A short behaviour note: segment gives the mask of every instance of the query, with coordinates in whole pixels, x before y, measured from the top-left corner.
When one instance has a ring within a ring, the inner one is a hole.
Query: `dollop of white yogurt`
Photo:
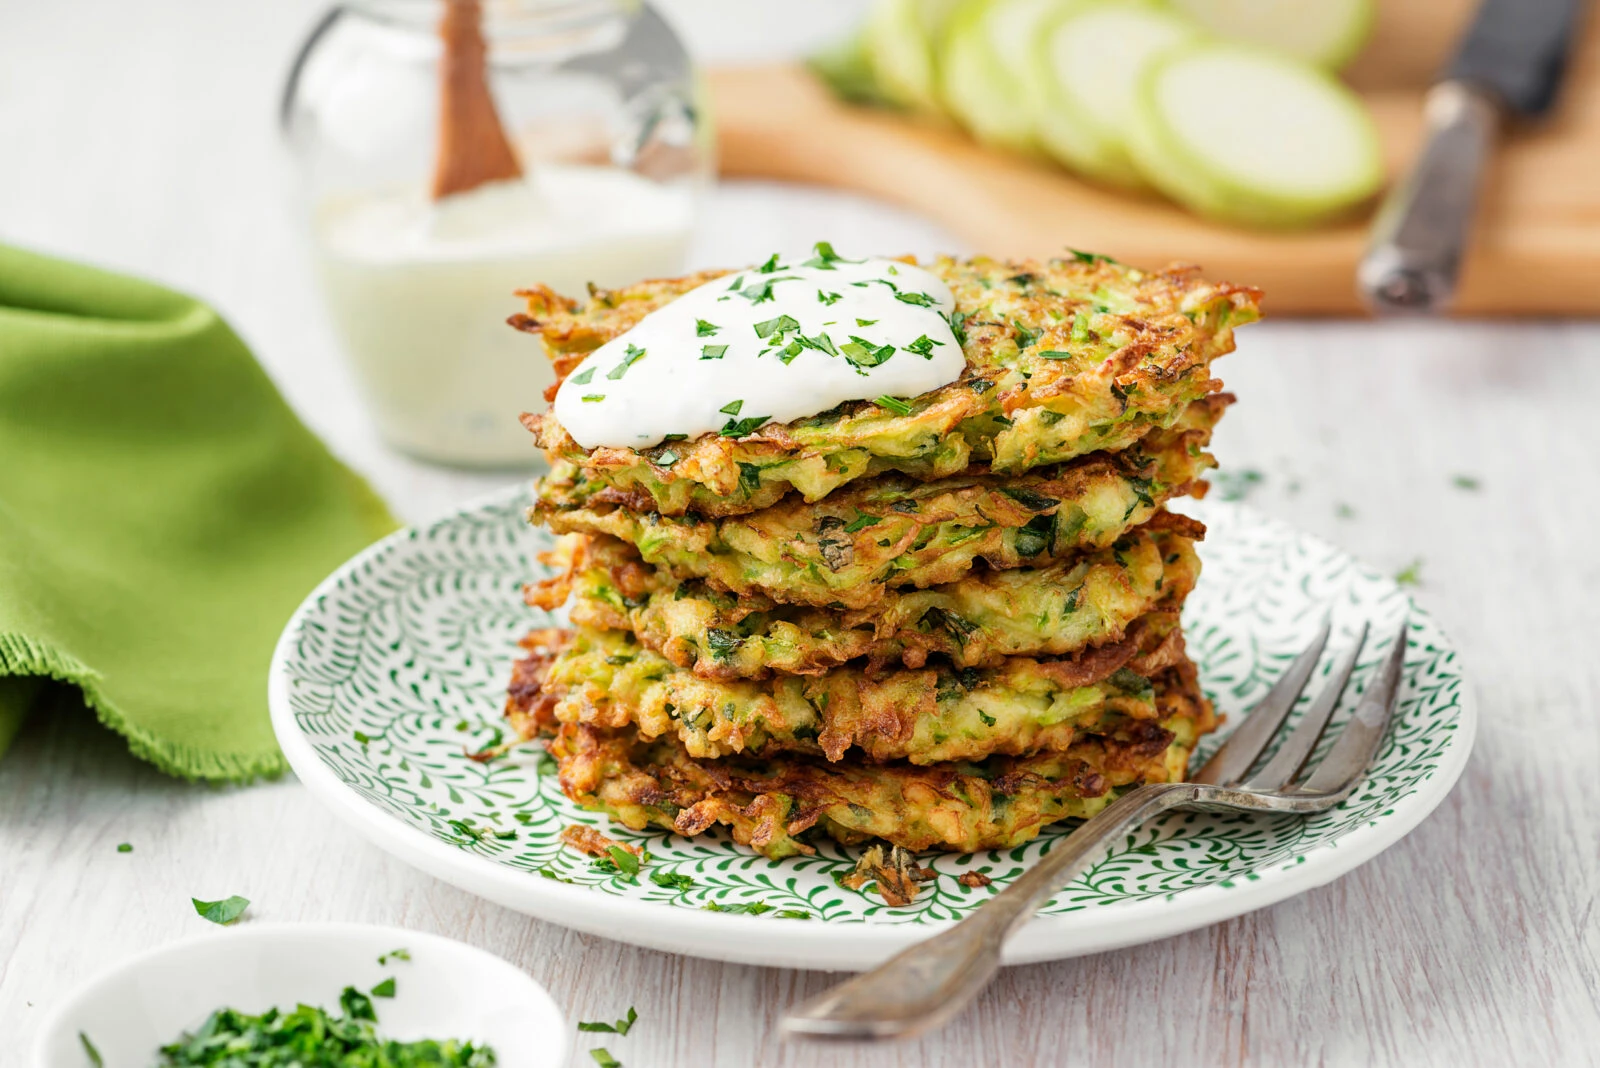
[[[556,417],[580,446],[646,448],[665,441],[716,433],[736,437],[752,433],[768,422],[785,423],[811,416],[848,401],[869,400],[906,415],[910,399],[958,380],[966,362],[951,326],[955,299],[941,279],[921,267],[882,258],[845,260],[823,242],[809,260],[780,261],[776,255],[762,265],[700,286],[645,317],[638,325],[592,352],[563,382],[553,403]]]

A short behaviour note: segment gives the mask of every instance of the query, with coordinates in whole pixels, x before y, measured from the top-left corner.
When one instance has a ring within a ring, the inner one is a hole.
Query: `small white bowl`
[[[45,1021],[34,1052],[34,1068],[88,1068],[89,1061],[78,1035],[87,1034],[109,1068],[151,1068],[158,1048],[199,1027],[213,1011],[225,1006],[256,1014],[273,1007],[289,1009],[302,1002],[339,1013],[339,995],[347,985],[366,992],[391,975],[397,981],[394,998],[373,997],[379,1036],[404,1040],[456,1038],[487,1044],[495,1050],[500,1068],[552,1068],[563,1063],[568,1039],[564,1018],[549,994],[522,970],[488,952],[443,937],[397,928],[350,924],[249,924],[155,949],[119,964],[81,987]],[[412,959],[378,964],[378,956],[404,948]]]

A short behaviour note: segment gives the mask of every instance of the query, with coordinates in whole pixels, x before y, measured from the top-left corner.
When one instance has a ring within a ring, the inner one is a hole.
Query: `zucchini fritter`
[[[675,735],[693,757],[711,759],[737,753],[765,755],[781,752],[815,753],[837,762],[853,749],[852,760],[874,761],[905,760],[918,764],[1065,749],[1080,731],[1094,729],[1108,718],[1151,719],[1158,715],[1150,677],[1185,660],[1176,612],[1161,612],[1138,621],[1123,640],[1062,658],[1010,657],[991,668],[954,669],[946,665],[873,673],[856,665],[837,668],[822,676],[779,676],[761,682],[706,680],[641,646],[631,633],[577,628],[556,652],[535,651],[534,662],[549,665],[537,685],[552,698],[554,719],[608,728],[634,727],[643,739]]]
[[[713,590],[700,580],[679,583],[642,564],[633,548],[614,539],[571,536],[566,572],[528,589],[529,603],[555,609],[574,591],[569,618],[583,627],[632,631],[645,647],[705,679],[762,679],[774,673],[816,675],[853,660],[867,660],[869,670],[899,661],[909,668],[923,667],[930,653],[941,654],[958,668],[988,666],[1014,655],[1060,655],[1122,639],[1133,622],[1158,608],[1178,609],[1195,584],[1200,569],[1191,535],[1141,528],[1129,532],[1104,551],[1042,567],[1005,570],[978,569],[952,583],[923,590],[888,590],[876,605],[843,613],[814,607],[782,605],[758,594],[738,596]]]
[[[1258,319],[1257,290],[1202,281],[1187,267],[1146,273],[1100,257],[1081,255],[1042,262],[941,258],[927,267],[950,286],[956,302],[952,325],[968,363],[959,380],[913,399],[909,415],[869,402],[852,402],[794,423],[765,425],[740,439],[711,434],[637,451],[616,446],[584,450],[548,412],[522,418],[552,460],[567,460],[586,468],[588,478],[621,493],[635,511],[732,516],[771,506],[792,489],[813,502],[855,479],[895,471],[920,479],[943,479],[979,462],[1011,475],[1094,452],[1126,448],[1155,428],[1170,426],[1188,405],[1221,387],[1208,373],[1211,360],[1234,349],[1233,327]],[[562,378],[589,352],[639,323],[640,318],[721,273],[705,273],[593,292],[584,306],[542,287],[524,292],[530,311],[513,319],[518,328],[540,333]]]
[[[1171,498],[1205,491],[1199,478],[1213,463],[1203,446],[1231,396],[1222,393],[1190,406],[1175,427],[1153,433],[1135,446],[1116,453],[1099,453],[1056,467],[998,479],[981,469],[922,483],[903,475],[888,475],[851,485],[812,505],[794,497],[752,515],[714,519],[637,513],[567,464],[538,482],[531,518],[558,533],[606,534],[634,544],[646,562],[680,579],[702,578],[718,589],[741,594],[760,593],[776,601],[849,609],[866,608],[882,599],[885,588],[926,587],[956,581],[981,559],[996,569],[1039,566],[1113,544],[1129,527],[1161,519],[1160,506]]]
[[[583,724],[561,724],[549,748],[559,763],[561,788],[577,804],[604,812],[635,831],[654,825],[684,836],[698,835],[718,823],[728,825],[735,840],[773,859],[815,851],[802,837],[820,832],[849,845],[876,838],[913,851],[967,852],[1009,848],[1034,838],[1045,826],[1065,819],[1091,817],[1129,787],[1143,783],[1180,781],[1197,738],[1215,727],[1215,716],[1196,684],[1194,668],[1186,662],[1157,679],[1157,718],[1108,723],[1103,734],[1084,734],[1063,751],[930,766],[830,764],[810,758],[696,760],[674,739],[643,740],[630,730],[608,730]]]

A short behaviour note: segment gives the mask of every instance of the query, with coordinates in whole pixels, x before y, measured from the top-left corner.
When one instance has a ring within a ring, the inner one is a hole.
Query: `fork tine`
[[[1398,703],[1402,667],[1407,644],[1407,626],[1403,620],[1378,676],[1368,688],[1341,734],[1327,755],[1298,791],[1317,793],[1338,793],[1350,789],[1372,762],[1386,735]]]
[[[1296,778],[1306,760],[1314,750],[1345,690],[1369,631],[1368,625],[1364,624],[1357,639],[1334,666],[1327,682],[1307,709],[1293,731],[1266,765],[1242,785],[1248,788],[1277,791]]]
[[[1316,637],[1308,648],[1300,654],[1264,697],[1251,711],[1241,726],[1236,729],[1191,781],[1210,785],[1230,785],[1246,773],[1279,730],[1285,718],[1303,692],[1328,640],[1331,630],[1331,621],[1325,620]]]

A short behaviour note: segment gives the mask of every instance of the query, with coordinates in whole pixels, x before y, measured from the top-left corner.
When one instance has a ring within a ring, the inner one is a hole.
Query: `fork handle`
[[[906,1037],[947,1022],[974,1000],[1000,969],[1004,943],[1058,890],[1088,869],[1127,833],[1154,816],[1193,798],[1193,784],[1148,784],[1123,795],[1052,848],[1039,862],[961,922],[903,951],[875,969],[848,980],[791,1011],[782,1021],[785,1035],[813,1038],[868,1040]]]

